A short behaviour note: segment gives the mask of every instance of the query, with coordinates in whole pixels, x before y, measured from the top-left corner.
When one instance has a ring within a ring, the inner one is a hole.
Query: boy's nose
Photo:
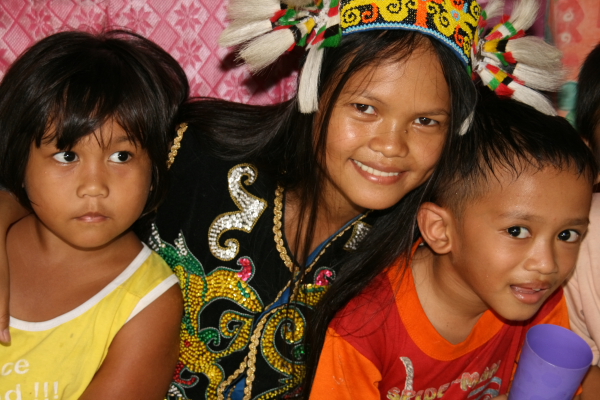
[[[381,153],[385,158],[401,157],[405,157],[409,154],[408,137],[410,134],[407,130],[401,127],[392,125],[385,126],[370,140],[370,146],[372,150]]]
[[[537,272],[545,275],[554,273],[558,271],[558,265],[556,261],[555,252],[552,244],[544,241],[537,244],[532,250],[525,264],[525,268],[528,270]]]

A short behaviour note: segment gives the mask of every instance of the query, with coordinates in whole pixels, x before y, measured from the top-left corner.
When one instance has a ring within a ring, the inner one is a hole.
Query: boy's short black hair
[[[600,163],[600,139],[593,136],[596,129],[600,124],[600,43],[589,53],[580,70],[579,78],[577,99],[576,112],[576,125],[582,137],[586,139],[592,148],[596,157],[598,163]]]
[[[593,154],[573,127],[563,118],[546,115],[527,105],[511,99],[501,98],[488,91],[482,91],[474,113],[474,119],[470,129],[465,135],[456,140],[444,154],[430,184],[426,200],[449,208],[459,217],[468,203],[475,200],[487,191],[489,181],[501,170],[513,175],[515,179],[526,170],[540,170],[546,167],[551,167],[561,170],[573,171],[588,180],[592,186],[597,173],[597,167]]]
[[[21,55],[10,67],[0,85],[0,182],[19,199],[24,206],[32,208],[23,185],[31,144],[40,145],[42,141],[56,139],[58,149],[69,150],[82,138],[92,133],[114,118],[134,142],[146,149],[153,164],[152,189],[144,213],[155,210],[168,189],[166,161],[170,143],[175,133],[175,120],[180,104],[188,98],[189,89],[186,75],[177,62],[159,46],[137,34],[120,30],[114,30],[97,34],[71,31],[54,34],[38,42]]]

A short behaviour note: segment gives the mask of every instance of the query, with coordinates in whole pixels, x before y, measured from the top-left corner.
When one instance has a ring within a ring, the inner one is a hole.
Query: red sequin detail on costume
[[[238,260],[238,265],[242,265],[242,270],[236,274],[238,277],[245,282],[247,282],[251,277],[253,273],[252,263],[251,263],[250,259],[246,257],[243,257]]]
[[[325,269],[321,271],[320,271],[315,281],[316,284],[320,286],[329,286],[331,281],[327,278],[331,278],[333,276],[333,272],[330,270]]]

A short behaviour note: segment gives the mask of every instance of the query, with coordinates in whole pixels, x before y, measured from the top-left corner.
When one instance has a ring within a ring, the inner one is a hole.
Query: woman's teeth
[[[356,160],[352,160],[360,167],[360,169],[366,172],[375,176],[389,177],[394,176],[398,176],[400,172],[386,172],[375,169],[371,167],[369,167]]]

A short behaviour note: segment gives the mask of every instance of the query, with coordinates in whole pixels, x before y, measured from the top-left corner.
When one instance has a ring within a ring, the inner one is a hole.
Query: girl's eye
[[[56,161],[63,163],[70,163],[74,162],[78,160],[78,158],[77,154],[71,151],[67,151],[63,152],[60,152],[55,154],[53,157]]]
[[[375,110],[373,106],[363,104],[355,103],[354,106],[359,112],[366,114],[375,114]]]
[[[527,238],[531,237],[531,234],[528,229],[523,227],[518,226],[514,226],[507,229],[508,234],[513,237],[518,238]]]
[[[428,118],[424,117],[420,117],[416,119],[413,122],[420,125],[429,126],[437,125],[438,123],[438,121]]]
[[[579,240],[581,236],[579,232],[578,232],[574,230],[570,229],[560,232],[558,235],[558,239],[562,241],[569,242],[575,242]]]
[[[130,152],[124,151],[120,151],[112,154],[109,158],[110,161],[118,163],[122,163],[126,162],[130,160],[132,156]]]

